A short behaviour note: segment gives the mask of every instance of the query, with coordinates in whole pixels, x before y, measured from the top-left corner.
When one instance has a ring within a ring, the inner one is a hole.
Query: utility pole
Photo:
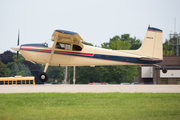
[[[64,80],[64,84],[67,84],[67,73],[68,67],[66,65],[65,69],[65,73]]]
[[[74,65],[74,69],[73,74],[74,72],[73,77],[73,83],[75,86],[75,80],[76,82],[75,77],[75,67]]]

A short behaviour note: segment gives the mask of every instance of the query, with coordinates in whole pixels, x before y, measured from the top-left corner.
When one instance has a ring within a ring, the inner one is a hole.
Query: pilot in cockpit
[[[61,49],[63,48],[61,46],[60,43],[57,42],[56,44],[56,48]]]

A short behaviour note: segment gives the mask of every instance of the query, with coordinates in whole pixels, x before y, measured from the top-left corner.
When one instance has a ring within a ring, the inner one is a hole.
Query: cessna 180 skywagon
[[[143,42],[141,47],[139,49],[135,50],[112,50],[100,48],[95,47],[82,44],[80,40],[83,40],[78,33],[64,30],[55,30],[53,34],[51,40],[55,42],[54,43],[52,47],[48,47],[47,43],[33,44],[24,44],[20,46],[19,45],[19,36],[18,39],[18,46],[17,46],[13,48],[12,49],[18,52],[20,51],[25,60],[29,61],[33,63],[45,64],[44,72],[39,75],[39,79],[43,82],[45,82],[49,79],[46,73],[47,70],[49,65],[62,66],[92,66],[115,65],[143,65],[152,64],[156,65],[158,63],[163,61],[162,44],[162,30],[155,28],[149,26]],[[166,73],[167,71],[163,66],[162,69],[163,73]]]

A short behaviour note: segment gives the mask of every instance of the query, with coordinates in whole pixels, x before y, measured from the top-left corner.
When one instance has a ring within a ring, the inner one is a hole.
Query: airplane
[[[17,51],[17,59],[18,57],[18,52],[21,52],[22,55],[25,59],[26,60],[31,62],[35,64],[36,63],[43,64],[45,65],[44,72],[40,73],[39,77],[40,81],[45,82],[48,80],[48,76],[46,73],[47,70],[49,65],[56,66],[88,66],[95,67],[93,66],[115,65],[154,65],[159,66],[159,65],[156,64],[159,63],[163,61],[163,57],[162,38],[162,30],[157,28],[151,27],[149,26],[142,44],[140,48],[136,50],[113,50],[95,47],[86,45],[81,42],[83,40],[79,34],[75,32],[64,30],[55,30],[52,36],[51,40],[54,41],[52,47],[48,47],[48,43],[30,44],[23,44],[19,47],[19,33],[18,36],[18,46],[11,48],[12,49],[16,51]],[[160,66],[162,68],[162,72],[165,73],[167,72],[166,68],[162,66]]]

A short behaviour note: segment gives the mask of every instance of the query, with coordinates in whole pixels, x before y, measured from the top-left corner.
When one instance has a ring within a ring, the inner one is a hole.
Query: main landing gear
[[[40,72],[39,79],[41,82],[46,82],[48,79],[48,77],[46,73],[45,72],[42,72],[41,74]]]
[[[46,63],[45,65],[44,72],[40,73],[39,76],[39,80],[42,82],[46,82],[48,79],[48,75],[46,73],[47,69],[49,65],[49,63]]]
[[[160,66],[162,67],[162,71],[164,74],[167,73],[167,68],[166,70],[165,66]]]
[[[163,74],[167,73],[167,68],[166,70],[165,66],[161,66],[156,64],[154,65],[157,66],[161,68],[163,73],[165,73]]]

